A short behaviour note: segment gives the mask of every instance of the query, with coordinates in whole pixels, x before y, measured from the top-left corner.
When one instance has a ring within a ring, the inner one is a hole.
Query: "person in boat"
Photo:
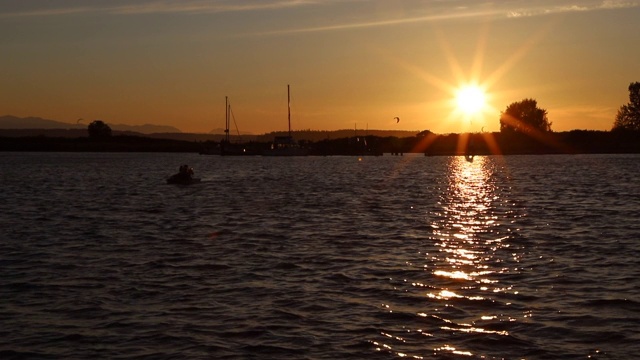
[[[185,180],[191,180],[193,176],[194,173],[193,168],[192,168],[185,164],[186,165],[181,165],[179,169],[179,177]]]
[[[179,171],[178,173],[173,175],[168,179],[167,180],[168,183],[190,183],[193,179],[194,170],[187,165],[182,165],[179,167]]]

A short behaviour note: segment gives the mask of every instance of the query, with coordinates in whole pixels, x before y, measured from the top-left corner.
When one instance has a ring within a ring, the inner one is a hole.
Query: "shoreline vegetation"
[[[563,132],[545,132],[530,134],[496,132],[488,133],[436,134],[426,131],[417,133],[405,131],[398,136],[389,136],[389,132],[369,130],[367,135],[359,135],[351,129],[351,136],[345,136],[345,131],[299,131],[292,134],[302,147],[308,149],[308,155],[325,156],[343,155],[358,156],[390,154],[421,153],[428,156],[449,155],[510,155],[533,154],[589,154],[640,153],[640,131],[624,130],[613,131],[575,130]],[[220,155],[220,135],[176,133],[143,134],[127,132],[115,132],[110,136],[98,138],[88,136],[87,131],[55,129],[10,130],[4,129],[0,131],[0,151],[51,152],[188,152],[213,155]],[[273,136],[279,133],[272,133],[259,136],[243,136],[231,141],[233,145],[247,149],[247,154],[260,154],[271,147]]]

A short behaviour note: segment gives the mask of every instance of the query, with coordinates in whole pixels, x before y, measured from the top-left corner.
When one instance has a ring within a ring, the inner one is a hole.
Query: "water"
[[[238,158],[181,154],[33,153],[0,153],[0,359],[103,359],[402,359],[623,359],[640,358],[640,155],[625,155],[476,157],[471,163],[460,157],[370,157]],[[183,162],[193,166],[202,183],[189,186],[166,185],[165,181]]]

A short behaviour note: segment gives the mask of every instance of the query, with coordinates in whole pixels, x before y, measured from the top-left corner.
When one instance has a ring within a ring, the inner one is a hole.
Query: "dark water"
[[[0,153],[0,359],[71,359],[183,359],[619,359],[640,358],[640,155],[476,157],[472,163],[460,157],[379,157],[234,158],[177,154]],[[204,182],[190,186],[168,185],[163,181],[183,163],[191,165]]]

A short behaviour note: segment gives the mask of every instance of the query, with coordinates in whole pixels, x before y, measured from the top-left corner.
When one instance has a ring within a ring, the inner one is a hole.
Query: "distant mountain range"
[[[74,124],[36,117],[30,117],[22,118],[9,115],[0,117],[0,129],[86,129],[90,122],[78,121],[78,123]],[[182,131],[177,128],[170,126],[165,126],[149,124],[141,125],[135,125],[115,124],[107,123],[111,129],[115,131],[134,132],[145,134],[162,133],[181,133]]]
[[[0,117],[0,137],[31,137],[35,136],[58,137],[83,137],[88,135],[87,128],[89,121],[80,121],[75,124],[67,123],[36,117],[21,118],[8,115]],[[137,126],[107,123],[112,130],[114,135],[128,135],[189,141],[221,141],[224,137],[224,129],[215,129],[207,133],[186,133],[174,127],[146,124]],[[343,130],[308,130],[294,131],[293,135],[296,140],[318,141],[341,138],[371,136],[384,137],[395,137],[402,138],[415,136],[419,131],[395,130],[363,130],[345,129]],[[273,141],[275,136],[286,136],[288,132],[280,131],[257,135],[242,132],[240,136],[230,133],[232,142],[245,142],[249,141],[266,142]]]

